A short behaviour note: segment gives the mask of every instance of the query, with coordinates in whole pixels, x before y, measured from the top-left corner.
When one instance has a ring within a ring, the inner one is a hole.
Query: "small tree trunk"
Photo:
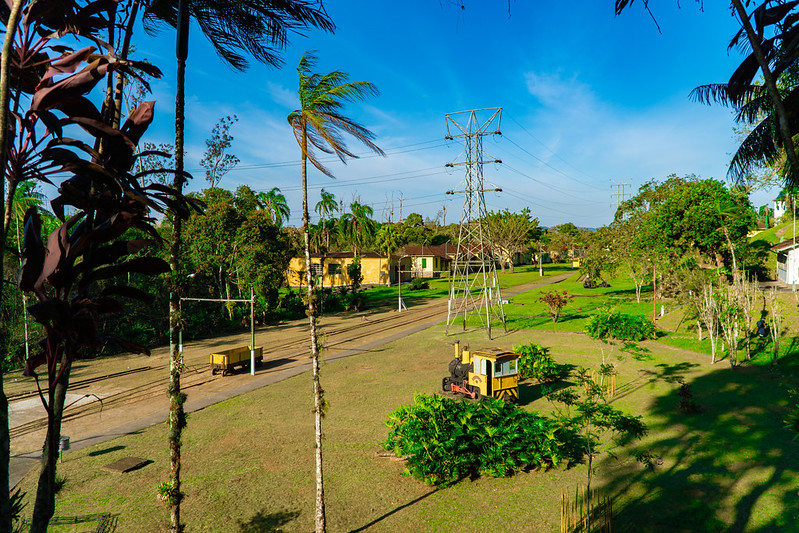
[[[716,348],[717,350],[715,335],[712,327],[708,327],[708,335],[710,340],[711,348],[711,365],[715,364],[716,360]]]
[[[139,8],[140,0],[132,0],[132,4],[130,13],[123,40],[123,45],[120,54],[120,58],[125,61],[128,57],[129,49],[134,26]],[[114,96],[114,112],[112,126],[118,129],[121,121],[121,111],[125,79],[123,73],[118,71]]]
[[[167,500],[170,507],[170,532],[179,533],[183,528],[180,519],[180,508],[182,499],[180,475],[181,467],[181,444],[182,432],[185,426],[185,414],[183,408],[186,397],[181,390],[181,367],[178,336],[180,326],[179,315],[180,294],[178,285],[182,280],[178,279],[181,256],[182,220],[176,213],[174,219],[169,261],[173,278],[170,293],[170,342],[171,346],[169,395],[170,399],[169,432],[170,471],[171,497]],[[176,84],[175,119],[175,172],[173,185],[178,194],[182,194],[185,179],[183,175],[184,159],[185,75],[185,70],[188,48],[189,14],[187,0],[180,0],[178,4],[178,24],[176,54],[177,63]]]
[[[49,521],[53,516],[55,509],[55,485],[56,469],[59,452],[62,420],[71,367],[71,363],[65,361],[63,372],[48,396],[48,425],[41,463],[42,467],[39,478],[31,526],[30,533],[46,533]]]
[[[306,275],[306,290],[310,337],[310,348],[312,363],[315,432],[314,436],[316,492],[315,503],[315,533],[324,533],[326,529],[326,520],[324,496],[323,460],[322,449],[322,421],[324,401],[320,380],[320,366],[317,331],[316,326],[316,310],[313,291],[313,282],[311,274],[310,241],[310,234],[307,191],[307,137],[303,128],[302,145],[302,183],[303,205],[303,234],[305,247]]]
[[[2,174],[0,178],[0,202],[5,196],[5,170],[7,162],[7,153],[8,135],[10,90],[9,86],[10,76],[10,61],[14,39],[24,0],[14,0],[7,22],[2,54],[0,61],[0,167]],[[9,480],[10,440],[8,413],[8,401],[3,389],[3,374],[0,368],[0,530],[12,531],[12,522],[10,502]],[[4,272],[4,253],[0,253],[0,273]],[[3,303],[2,290],[0,290],[0,308]],[[0,215],[0,219],[5,219],[5,210]],[[1,242],[5,242],[5,233]]]

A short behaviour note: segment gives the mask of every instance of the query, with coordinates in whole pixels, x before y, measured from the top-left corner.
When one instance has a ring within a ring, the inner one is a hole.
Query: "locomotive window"
[[[508,368],[508,372],[507,370],[506,374],[516,374],[517,372],[517,361],[518,360],[514,359],[507,362]]]
[[[494,375],[497,376],[502,376],[504,372],[503,371],[503,367],[501,362],[497,361],[494,364]]]

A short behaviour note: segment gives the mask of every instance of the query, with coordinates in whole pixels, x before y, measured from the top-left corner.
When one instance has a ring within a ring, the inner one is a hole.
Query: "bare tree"
[[[730,365],[733,369],[737,364],[737,354],[738,342],[740,335],[740,325],[742,320],[743,314],[739,299],[734,286],[727,286],[720,291],[718,297],[718,320],[721,327],[723,337],[727,348]]]
[[[742,322],[744,333],[746,353],[746,360],[751,360],[751,323],[753,319],[752,314],[757,300],[761,297],[762,293],[759,288],[756,281],[746,279],[745,276],[740,276],[735,284],[735,289],[738,301],[742,311]]]
[[[701,286],[701,293],[697,297],[695,304],[699,318],[707,330],[711,346],[711,364],[715,364],[716,360],[716,339],[718,327],[719,303],[712,282],[708,281]]]
[[[224,176],[231,170],[237,166],[240,161],[237,156],[226,152],[232,145],[233,138],[229,131],[232,125],[238,120],[236,115],[228,115],[219,119],[212,130],[211,137],[205,140],[206,148],[200,163],[206,172],[206,179],[209,183],[211,188],[216,187]]]
[[[771,337],[774,343],[774,348],[772,366],[777,364],[779,349],[779,341],[784,316],[784,304],[779,298],[776,288],[772,287],[766,294],[766,303],[769,313],[769,329]]]

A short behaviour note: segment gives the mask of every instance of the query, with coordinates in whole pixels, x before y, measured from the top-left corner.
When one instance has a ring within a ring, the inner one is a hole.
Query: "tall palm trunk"
[[[181,356],[178,339],[180,324],[179,310],[180,306],[179,279],[178,281],[181,250],[182,219],[178,216],[174,216],[169,261],[173,277],[170,292],[170,344],[171,348],[169,393],[170,397],[169,432],[170,472],[171,492],[168,499],[170,507],[170,531],[177,533],[183,529],[180,519],[180,508],[182,497],[180,482],[181,458],[181,438],[185,423],[184,404],[187,396],[181,390]],[[182,194],[185,179],[183,175],[185,90],[185,70],[188,47],[189,14],[186,0],[180,0],[178,8],[178,21],[176,55],[177,62],[175,116],[175,165],[174,186],[178,195]]]
[[[737,12],[752,47],[753,53],[763,75],[764,84],[776,111],[778,131],[784,147],[790,168],[790,183],[794,186],[799,180],[799,161],[790,131],[787,112],[779,92],[776,80],[770,68],[769,63],[760,45],[758,37],[754,29],[744,6],[741,0],[732,0],[732,4]]]
[[[139,9],[140,0],[133,0],[126,29],[120,54],[121,59],[126,60],[128,56],[133,29]],[[116,85],[114,93],[114,107],[113,120],[112,124],[114,128],[119,128],[121,120],[123,92],[125,79],[122,73],[118,71],[116,79]]]
[[[312,364],[315,428],[314,446],[315,444],[316,484],[315,533],[324,533],[326,529],[326,521],[324,499],[322,441],[323,392],[320,383],[320,366],[317,331],[316,314],[316,307],[314,299],[311,269],[310,246],[310,229],[307,190],[307,134],[303,127],[302,142],[302,184],[303,206],[303,233],[305,248],[306,292],[310,331],[310,345]]]
[[[0,64],[0,201],[5,197],[5,171],[7,162],[8,126],[10,116],[9,112],[10,90],[9,86],[11,49],[22,9],[23,0],[14,0],[8,20]],[[12,522],[10,500],[10,481],[9,476],[10,442],[8,411],[8,402],[3,387],[2,369],[0,369],[0,530],[7,531],[12,531]],[[0,252],[0,275],[4,270],[4,254]],[[0,307],[2,304],[2,290],[0,290]],[[3,246],[5,242],[5,231],[3,231]],[[1,212],[2,218],[5,219],[5,212]],[[1,209],[6,210],[4,205]]]

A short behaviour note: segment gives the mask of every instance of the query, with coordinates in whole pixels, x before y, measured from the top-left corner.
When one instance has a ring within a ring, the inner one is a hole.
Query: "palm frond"
[[[312,27],[331,32],[335,30],[335,25],[325,11],[321,3],[315,0],[190,0],[189,5],[190,13],[219,56],[234,69],[245,71],[249,66],[247,54],[260,62],[272,66],[282,65],[282,59],[279,54],[285,47],[291,34],[302,35],[304,30]],[[158,33],[164,26],[177,27],[177,0],[151,0],[144,16],[144,28],[150,34]]]
[[[775,141],[775,132],[772,120],[762,120],[743,141],[733,156],[728,171],[728,177],[736,183],[744,183],[756,167],[771,164],[778,159],[780,152],[779,148]]]

